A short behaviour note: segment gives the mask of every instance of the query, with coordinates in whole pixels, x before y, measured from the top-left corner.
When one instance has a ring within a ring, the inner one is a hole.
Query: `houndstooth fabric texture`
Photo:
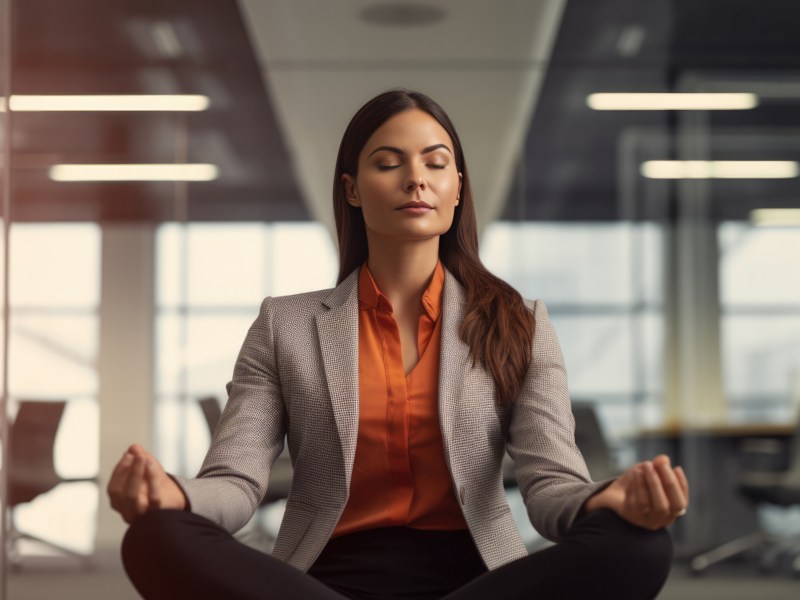
[[[238,530],[249,520],[265,493],[270,469],[287,439],[294,469],[293,483],[272,555],[306,572],[330,538],[347,501],[358,431],[358,268],[335,289],[265,299],[241,349],[228,390],[229,398],[206,458],[196,478],[175,477],[189,499],[191,510],[232,531]],[[574,427],[562,354],[543,302],[527,301],[536,321],[532,361],[521,395],[510,409],[495,406],[493,378],[480,364],[472,368],[468,347],[457,335],[465,311],[465,293],[458,280],[446,269],[443,295],[439,397],[439,413],[445,454],[456,494],[474,541],[487,567],[493,569],[527,554],[507,504],[502,481],[502,459],[506,450],[514,460],[520,487],[532,524],[542,535],[556,541],[569,529],[585,499],[605,484],[591,482],[586,465],[574,442]]]

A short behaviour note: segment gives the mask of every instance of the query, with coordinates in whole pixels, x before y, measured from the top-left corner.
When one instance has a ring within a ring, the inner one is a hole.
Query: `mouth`
[[[414,209],[427,209],[429,210],[433,208],[432,206],[424,202],[420,201],[410,201],[397,209],[397,210]]]

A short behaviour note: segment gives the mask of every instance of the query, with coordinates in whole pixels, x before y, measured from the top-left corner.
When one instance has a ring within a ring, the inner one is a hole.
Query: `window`
[[[91,477],[97,475],[99,463],[99,415],[97,401],[98,308],[100,297],[100,268],[101,234],[98,226],[86,223],[70,224],[12,224],[10,234],[10,267],[9,394],[12,413],[18,400],[67,400],[67,405],[56,441],[55,458],[57,471],[65,478]],[[93,549],[98,487],[91,483],[76,483],[61,486],[16,510],[18,528],[53,542],[86,553]]]
[[[481,253],[483,262],[492,272],[510,283],[526,298],[544,300],[564,351],[572,400],[596,403],[606,434],[613,439],[640,426],[660,423],[662,412],[663,364],[662,274],[661,237],[659,228],[651,224],[612,223],[606,224],[564,224],[521,222],[498,222],[487,227],[482,242]]]
[[[721,339],[724,383],[732,418],[761,421],[786,421],[795,419],[800,403],[800,277],[800,228],[756,228],[740,221],[720,224],[718,231],[720,250],[720,290],[722,313]]]
[[[316,222],[265,224],[165,224],[159,228],[156,241],[156,424],[157,453],[168,471],[192,475],[196,473],[208,448],[210,434],[196,400],[213,395],[223,402],[226,398],[225,385],[230,379],[237,354],[264,297],[334,287],[338,261],[328,230]]]

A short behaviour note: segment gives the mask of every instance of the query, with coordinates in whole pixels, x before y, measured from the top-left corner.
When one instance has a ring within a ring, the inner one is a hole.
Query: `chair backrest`
[[[586,403],[579,402],[572,405],[572,410],[575,420],[575,441],[585,460],[591,476],[593,480],[600,481],[612,477],[616,474],[611,461],[610,449],[607,444],[602,428],[593,405]],[[505,487],[512,487],[517,485],[513,460],[506,454],[503,461],[503,478]]]
[[[9,432],[8,502],[11,507],[32,500],[36,497],[54,488],[61,480],[55,469],[54,456],[54,448],[56,436],[66,404],[66,401],[20,401],[18,412]]]
[[[284,450],[273,465],[271,471],[267,494],[262,500],[261,504],[268,504],[279,499],[283,499],[288,496],[291,485],[293,472],[290,458],[288,452],[288,447],[284,446]],[[222,411],[219,401],[213,395],[197,399],[206,420],[212,438],[221,417]]]
[[[611,459],[610,449],[608,445],[595,409],[590,403],[579,403],[572,404],[572,410],[575,420],[575,438],[576,444],[583,455],[592,478],[597,481],[606,479],[615,475]]]
[[[789,454],[789,471],[791,474],[791,480],[800,486],[800,419],[799,417],[795,431],[790,441]],[[800,411],[798,411],[798,415],[800,418]]]
[[[221,408],[218,399],[214,396],[206,396],[208,397],[199,398],[198,401],[208,426],[209,433],[213,437],[216,428],[221,417]]]

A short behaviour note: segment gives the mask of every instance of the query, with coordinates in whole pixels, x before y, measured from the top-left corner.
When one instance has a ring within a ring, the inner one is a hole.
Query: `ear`
[[[344,188],[344,193],[346,201],[352,206],[357,207],[361,206],[360,200],[358,198],[357,187],[356,189],[355,181],[351,175],[347,174],[342,174],[342,184]]]
[[[461,191],[463,179],[462,173],[460,172],[458,173],[459,181],[457,194],[456,205],[460,204],[459,203],[461,198]]]

